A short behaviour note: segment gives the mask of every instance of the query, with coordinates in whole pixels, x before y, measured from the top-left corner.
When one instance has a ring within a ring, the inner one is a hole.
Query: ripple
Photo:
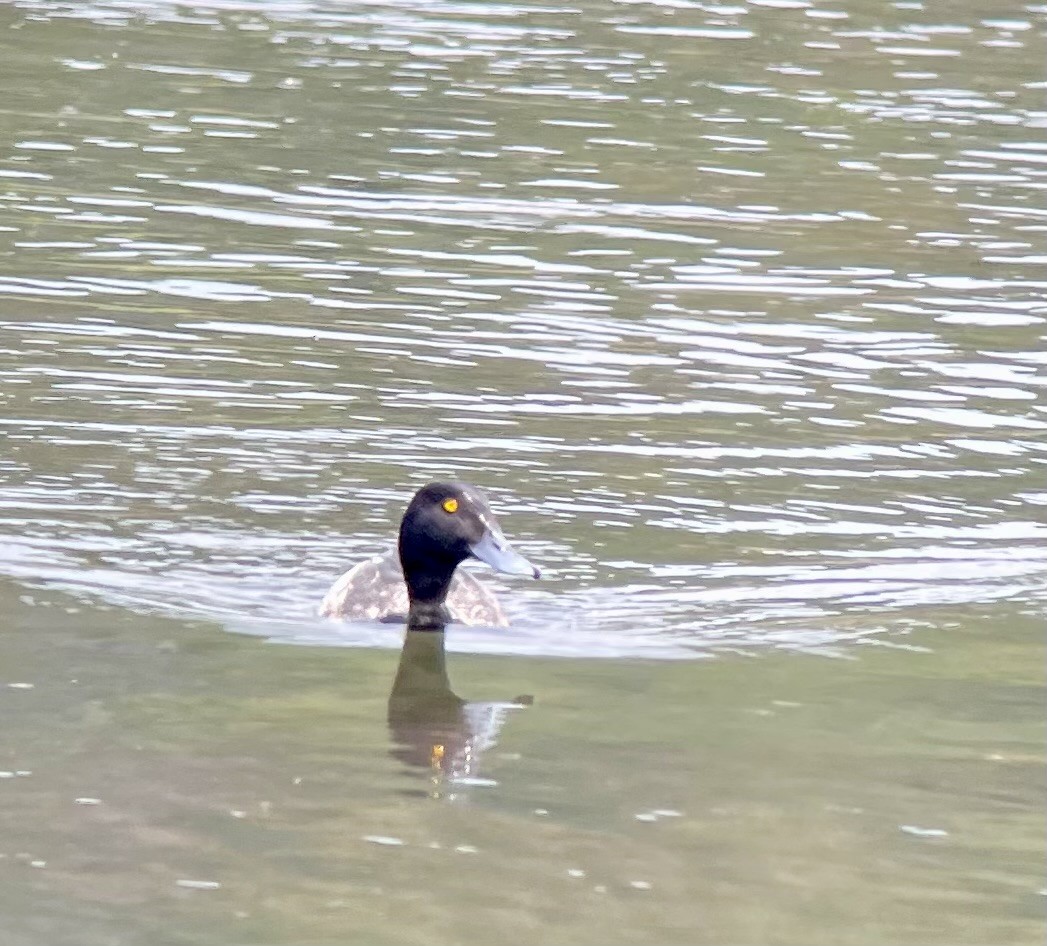
[[[1027,45],[1031,20],[895,9],[873,28],[850,13],[792,0],[731,4],[627,4],[569,12],[516,4],[380,3],[325,9],[291,3],[222,3],[221,9],[150,3],[30,3],[11,67],[42,79],[11,92],[9,159],[1,170],[7,256],[0,327],[0,573],[124,606],[212,618],[230,629],[286,641],[337,646],[397,646],[396,628],[318,623],[312,609],[329,581],[354,560],[386,548],[412,488],[432,477],[463,476],[490,488],[510,534],[549,574],[540,588],[494,581],[514,617],[513,633],[456,632],[459,649],[535,655],[678,658],[774,647],[843,655],[864,644],[907,646],[951,609],[1015,598],[1040,609],[1047,596],[1042,509],[1045,281],[1038,276],[1045,146],[1035,138],[1039,84],[1015,79],[1013,49]],[[98,59],[96,42],[120,32],[122,55]],[[737,52],[757,44],[765,65],[756,77]],[[137,90],[133,109],[105,94],[127,82]],[[231,59],[230,24],[243,42]]]

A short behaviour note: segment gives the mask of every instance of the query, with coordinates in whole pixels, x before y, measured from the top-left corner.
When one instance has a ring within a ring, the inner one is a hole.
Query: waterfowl
[[[422,487],[413,497],[401,520],[397,548],[356,565],[335,581],[321,603],[320,612],[322,616],[356,620],[406,621],[413,629],[440,628],[449,623],[495,627],[508,627],[509,621],[493,593],[472,576],[456,569],[460,563],[473,556],[500,572],[539,578],[541,572],[509,545],[481,491],[462,482],[435,482]]]

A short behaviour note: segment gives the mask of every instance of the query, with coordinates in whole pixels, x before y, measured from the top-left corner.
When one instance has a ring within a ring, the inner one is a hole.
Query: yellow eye
[[[442,508],[448,513],[455,513],[458,509],[459,505],[457,499],[452,497],[443,501]]]

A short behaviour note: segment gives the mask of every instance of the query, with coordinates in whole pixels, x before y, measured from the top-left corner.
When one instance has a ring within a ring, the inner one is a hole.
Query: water
[[[170,3],[11,3],[0,10],[7,83],[0,191],[0,596],[11,627],[2,640],[8,742],[1,781],[0,913],[10,943],[458,942],[490,938],[544,942],[1029,942],[1042,940],[1043,616],[1046,592],[1044,184],[1041,4],[1009,8],[766,1],[741,4]],[[425,712],[398,730],[386,716],[402,635],[396,627],[319,622],[314,609],[330,581],[353,562],[386,548],[415,487],[453,475],[485,487],[517,547],[543,568],[543,582],[495,581],[515,625],[509,632],[452,628],[442,707],[469,701],[435,736]]]

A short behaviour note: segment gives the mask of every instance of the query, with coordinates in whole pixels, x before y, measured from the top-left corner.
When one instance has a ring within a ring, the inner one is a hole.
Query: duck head
[[[476,488],[464,483],[429,483],[415,494],[405,513],[400,526],[398,548],[411,605],[409,626],[435,626],[447,622],[442,608],[455,568],[466,559],[474,556],[502,573],[540,578],[540,571],[511,547],[501,530],[483,495]]]

